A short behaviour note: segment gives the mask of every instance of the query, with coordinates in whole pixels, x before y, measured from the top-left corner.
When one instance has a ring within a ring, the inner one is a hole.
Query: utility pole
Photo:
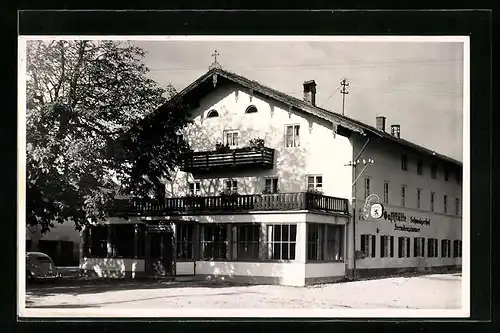
[[[342,101],[342,114],[344,117],[345,99],[345,95],[350,93],[345,89],[348,87],[349,87],[349,83],[346,78],[343,78],[340,84],[341,84],[342,88],[340,92],[341,92],[343,96]]]

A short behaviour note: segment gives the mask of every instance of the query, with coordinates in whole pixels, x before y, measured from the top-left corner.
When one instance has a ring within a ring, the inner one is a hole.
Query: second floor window
[[[447,181],[448,181],[449,176],[449,172],[447,168],[445,168],[444,171],[444,180]]]
[[[461,199],[457,198],[455,200],[455,215],[459,215],[460,213],[460,200]]]
[[[435,192],[431,192],[430,197],[430,211],[433,212],[434,210],[435,194]]]
[[[421,160],[419,160],[417,164],[417,173],[418,175],[422,175],[423,173],[423,164]]]
[[[407,189],[406,185],[403,185],[401,188],[401,206],[404,207],[405,207],[406,203],[406,187]]]
[[[323,182],[322,176],[308,176],[307,179],[307,190],[316,190],[321,191]]]
[[[264,193],[277,193],[278,191],[278,178],[266,178],[265,180],[264,189]]]
[[[369,177],[365,177],[365,200],[370,194],[371,179]]]
[[[195,181],[193,182],[189,182],[189,194],[194,195],[200,195],[201,186],[201,182],[199,181]]]
[[[405,155],[402,155],[401,162],[401,168],[403,171],[407,171],[407,155],[403,154]]]
[[[237,193],[238,188],[237,185],[237,181],[235,180],[226,180],[225,186],[225,190],[228,192],[232,192]]]
[[[432,164],[431,167],[431,177],[432,179],[436,179],[437,173],[437,168],[436,164]]]
[[[443,197],[444,209],[444,213],[446,214],[448,210],[447,207],[448,209],[447,205],[448,207],[447,203],[448,205],[447,200],[448,202],[447,198],[448,199],[447,195],[444,195]]]
[[[286,137],[285,139],[286,147],[299,147],[300,145],[300,125],[287,125],[286,128]]]
[[[225,134],[226,145],[233,147],[238,146],[238,139],[239,135],[238,131],[226,131]]]
[[[389,200],[389,182],[385,181],[384,184],[384,203],[388,204]]]
[[[421,189],[417,189],[417,208],[420,209],[421,207]]]

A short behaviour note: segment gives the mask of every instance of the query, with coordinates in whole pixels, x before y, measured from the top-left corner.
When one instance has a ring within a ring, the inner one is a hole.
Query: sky
[[[163,86],[170,84],[180,91],[206,72],[213,61],[214,49],[219,53],[218,60],[222,68],[298,98],[303,99],[303,81],[315,80],[317,87],[316,104],[321,107],[342,114],[342,98],[340,82],[345,77],[349,83],[345,102],[344,115],[375,127],[375,116],[381,115],[386,117],[386,131],[390,131],[390,124],[400,124],[402,138],[440,153],[462,161],[463,137],[463,64],[464,54],[462,42],[418,42],[328,41],[289,41],[254,41],[244,40],[222,41],[213,39],[207,40],[134,41],[134,44],[144,49],[147,53],[145,60],[150,70],[149,76]]]

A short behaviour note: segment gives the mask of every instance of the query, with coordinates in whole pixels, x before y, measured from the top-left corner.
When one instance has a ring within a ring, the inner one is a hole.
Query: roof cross
[[[221,68],[221,67],[217,60],[217,57],[220,55],[216,49],[212,55],[213,58],[214,56],[214,62],[210,65],[210,69],[215,68]]]

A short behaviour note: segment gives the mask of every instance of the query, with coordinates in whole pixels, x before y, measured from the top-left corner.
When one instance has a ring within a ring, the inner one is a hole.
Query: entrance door
[[[155,275],[164,276],[173,276],[173,253],[172,244],[173,234],[170,232],[158,232],[156,233],[150,233],[150,265],[151,273]]]

